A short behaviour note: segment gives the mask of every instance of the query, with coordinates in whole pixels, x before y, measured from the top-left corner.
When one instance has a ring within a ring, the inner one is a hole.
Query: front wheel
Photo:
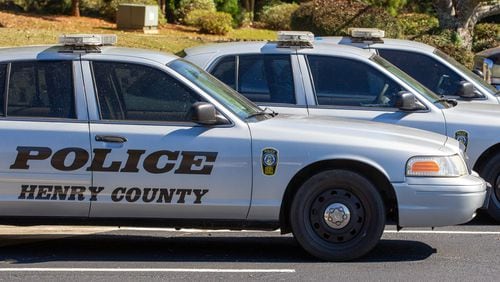
[[[489,200],[488,213],[492,218],[498,222],[500,222],[500,154],[497,154],[490,159],[485,165],[481,172],[481,176],[489,183],[491,184],[493,189]]]
[[[364,177],[357,173],[345,170],[328,170],[317,174],[308,179],[299,189],[293,200],[290,213],[290,222],[294,236],[302,247],[308,252],[314,256],[326,261],[345,261],[361,257],[370,251],[379,241],[385,226],[385,211],[383,202],[379,193],[373,184]]]

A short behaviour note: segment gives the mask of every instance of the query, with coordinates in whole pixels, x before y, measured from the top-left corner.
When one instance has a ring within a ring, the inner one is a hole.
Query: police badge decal
[[[468,132],[464,130],[460,130],[455,132],[455,139],[462,143],[465,147],[465,151],[467,149],[468,141]]]
[[[277,169],[278,159],[278,152],[276,149],[272,148],[264,148],[262,151],[262,166],[263,174],[266,175],[271,176],[275,174]]]

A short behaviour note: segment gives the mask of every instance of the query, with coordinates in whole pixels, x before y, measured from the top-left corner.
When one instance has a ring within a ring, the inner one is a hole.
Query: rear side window
[[[378,70],[367,64],[356,60],[327,56],[307,56],[312,78],[314,83],[315,92],[318,105],[369,107],[394,107],[398,92],[403,90],[400,85]]]
[[[92,64],[96,89],[98,96],[101,118],[107,120],[163,121],[180,122],[191,122],[191,118],[190,111],[193,103],[201,101],[200,97],[178,81],[170,76],[166,73],[153,68],[141,65],[124,63],[102,62],[93,62]]]
[[[24,117],[72,118],[76,117],[75,113],[73,84],[72,61],[51,61],[49,62],[25,62],[11,63],[8,90],[7,116]]]
[[[429,56],[423,54],[398,50],[379,49],[378,51],[381,56],[411,76],[425,86],[434,92],[440,95],[456,95],[460,87],[460,83],[463,79],[451,69],[437,60]]]
[[[3,64],[0,64],[0,115],[4,115],[4,111],[5,87],[6,79],[7,79],[6,75],[6,71],[7,65]]]
[[[236,89],[236,83],[235,85],[236,75],[235,69],[236,65],[236,57],[232,56],[228,57],[226,57],[219,61],[215,67],[212,71],[212,75],[214,76],[227,85],[234,89]]]
[[[242,55],[233,57],[227,57],[219,61],[216,66],[212,69],[211,73],[216,77],[254,102],[292,104],[296,104],[291,60],[289,55]]]

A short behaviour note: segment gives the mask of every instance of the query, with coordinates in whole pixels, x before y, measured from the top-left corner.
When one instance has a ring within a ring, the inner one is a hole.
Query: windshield
[[[378,55],[375,55],[370,59],[382,66],[387,70],[403,81],[409,86],[422,95],[428,100],[433,103],[447,108],[451,106],[436,94],[414,79],[406,73],[401,70],[389,62]]]
[[[245,119],[251,116],[254,116],[263,111],[259,107],[237,92],[224,84],[198,67],[182,59],[178,59],[166,64],[171,68],[190,81],[199,87],[242,119]]]
[[[461,71],[469,78],[478,84],[487,91],[491,94],[495,94],[497,92],[495,88],[491,85],[489,84],[483,79],[475,74],[470,70],[463,65],[458,62],[454,59],[443,52],[437,49],[434,52],[435,54],[443,59]]]

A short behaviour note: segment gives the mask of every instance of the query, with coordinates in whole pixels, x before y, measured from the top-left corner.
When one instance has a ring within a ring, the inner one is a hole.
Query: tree
[[[72,0],[71,3],[71,15],[76,17],[80,17],[80,7],[79,9],[80,0]]]
[[[494,15],[500,14],[500,0],[491,0],[487,1],[481,0],[433,0],[433,3],[438,16],[440,27],[443,29],[447,29],[454,30],[462,40],[462,45],[469,50],[472,48],[473,34],[475,25],[482,19]]]

